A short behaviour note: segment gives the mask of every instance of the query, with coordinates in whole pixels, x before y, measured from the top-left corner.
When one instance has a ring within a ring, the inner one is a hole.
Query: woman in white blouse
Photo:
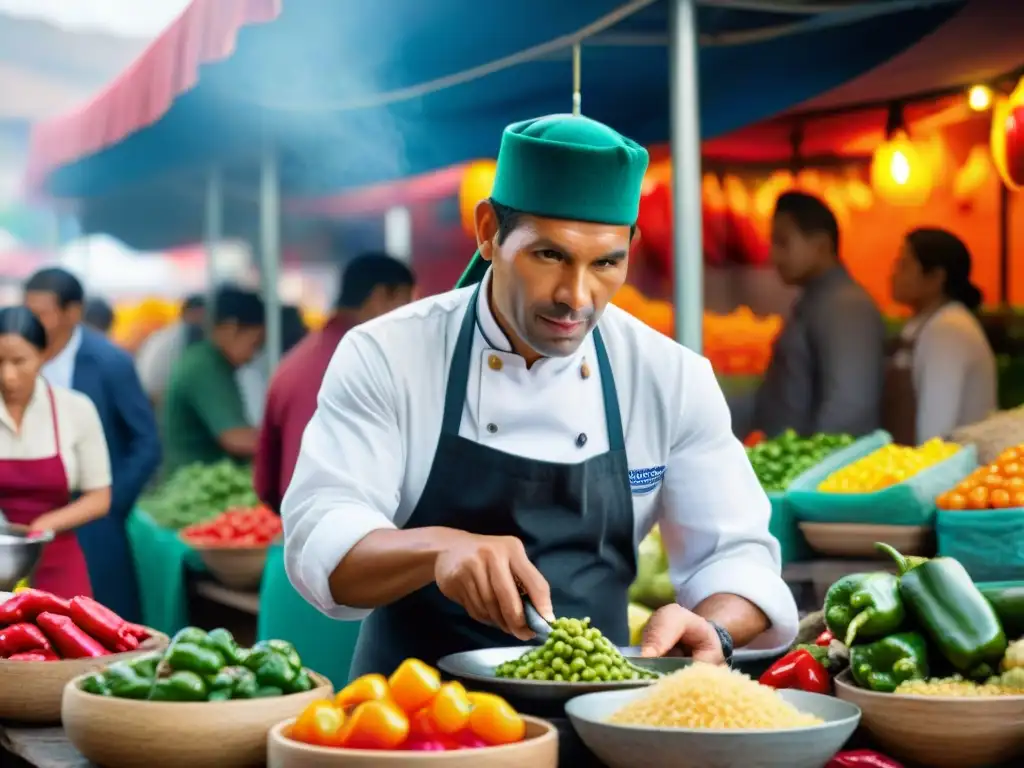
[[[42,324],[26,307],[18,306],[0,309],[0,511],[9,523],[26,526],[32,532],[52,531],[56,536],[46,547],[31,580],[33,586],[67,598],[91,594],[87,565],[74,533],[77,528],[109,512],[111,475],[107,446],[99,416],[92,402],[81,393],[49,384],[40,374],[47,338]]]
[[[955,428],[982,421],[997,408],[997,381],[995,356],[976,314],[982,300],[981,292],[970,280],[971,256],[965,244],[951,232],[936,228],[921,228],[910,232],[905,238],[892,275],[892,294],[895,301],[911,309],[912,316],[901,333],[887,372],[883,423],[897,441],[906,444],[919,444],[935,437],[948,436]]]

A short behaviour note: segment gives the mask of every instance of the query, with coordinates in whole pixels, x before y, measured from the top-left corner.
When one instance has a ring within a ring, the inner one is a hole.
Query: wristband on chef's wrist
[[[714,630],[718,637],[721,647],[723,656],[726,663],[731,663],[734,651],[734,643],[731,634],[723,627],[717,623],[709,620],[708,622]]]

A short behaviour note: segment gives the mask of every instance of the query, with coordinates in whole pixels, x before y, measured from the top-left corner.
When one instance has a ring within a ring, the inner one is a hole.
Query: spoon
[[[523,593],[522,598],[526,623],[530,630],[535,633],[537,641],[542,644],[549,638],[554,628],[539,613],[528,596]]]

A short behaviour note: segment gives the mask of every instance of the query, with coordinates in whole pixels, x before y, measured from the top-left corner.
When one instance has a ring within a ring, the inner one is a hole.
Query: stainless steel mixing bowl
[[[52,533],[36,534],[29,538],[27,529],[21,526],[0,524],[0,591],[12,591],[21,579],[29,577],[39,561],[45,547],[53,538]]]

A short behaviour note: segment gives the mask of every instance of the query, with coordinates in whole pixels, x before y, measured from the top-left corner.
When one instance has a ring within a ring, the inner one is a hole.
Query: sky
[[[93,31],[110,33],[125,36],[151,38],[157,35],[189,4],[189,0],[0,0],[0,12],[23,17],[45,20],[76,31]]]

